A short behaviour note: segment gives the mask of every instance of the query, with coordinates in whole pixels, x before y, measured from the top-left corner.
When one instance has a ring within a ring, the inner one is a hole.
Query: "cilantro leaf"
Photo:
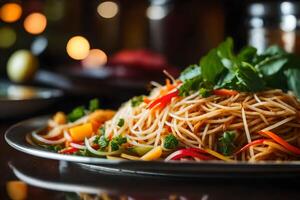
[[[259,78],[259,74],[257,71],[251,64],[244,62],[239,66],[239,67],[235,69],[235,72],[234,72],[239,82],[239,84],[243,85],[247,90],[247,91],[254,92],[260,91],[264,89],[265,85],[263,80],[260,76]]]
[[[75,107],[77,108],[73,109],[71,113],[69,113],[67,117],[69,122],[73,122],[77,120],[85,115],[84,108],[83,106],[78,106],[80,107]]]
[[[182,81],[193,79],[193,78],[201,76],[201,70],[200,66],[196,65],[191,65],[184,70],[182,72],[179,78]]]
[[[89,106],[89,110],[90,112],[94,112],[95,110],[99,109],[99,100],[97,99],[92,99],[91,101],[90,99]]]
[[[218,149],[223,155],[228,156],[232,154],[235,147],[234,141],[235,137],[235,132],[231,132],[227,131],[228,132],[224,132],[222,136],[219,138]]]
[[[143,102],[144,98],[144,96],[135,96],[137,97],[133,97],[131,100],[131,106],[134,107],[138,106]]]
[[[120,118],[117,125],[120,127],[124,127],[123,126],[125,122],[123,118]]]
[[[237,56],[238,60],[245,62],[251,63],[257,56],[257,49],[253,47],[249,46],[244,47],[242,50],[241,50]]]
[[[300,97],[300,69],[294,68],[290,68],[292,69],[288,69],[285,73],[287,76],[288,77],[289,77],[288,81],[288,85],[289,87],[294,93],[296,95],[299,97]]]
[[[181,73],[180,79],[183,83],[179,89],[179,95],[184,96],[190,95],[193,92],[199,91],[200,95],[205,97],[211,93],[211,90],[216,89],[225,88],[245,92],[256,92],[266,90],[270,88],[278,88],[284,90],[284,91],[291,90],[300,98],[300,92],[298,88],[300,77],[300,58],[286,52],[281,48],[277,46],[271,46],[259,55],[256,48],[247,46],[248,47],[243,48],[236,56],[233,51],[233,40],[228,38],[217,47],[213,49],[205,56],[200,61],[200,66],[196,65],[190,66]]]
[[[98,144],[101,149],[102,149],[108,146],[109,142],[109,140],[103,135],[101,136],[100,137],[98,141]]]
[[[203,82],[202,78],[201,76],[197,76],[192,79],[188,79],[180,86],[179,91],[179,95],[182,96],[186,96],[190,94],[191,92],[196,91],[197,91],[200,86]]]
[[[164,144],[164,148],[169,149],[173,149],[177,148],[177,147],[179,143],[177,139],[174,135],[170,134],[166,136],[165,139]]]
[[[224,67],[219,56],[218,57],[217,51],[216,49],[212,49],[206,56],[201,59],[200,63],[202,74],[203,80],[214,83],[216,82],[216,79],[221,72],[223,71]]]
[[[116,151],[119,150],[120,146],[125,143],[127,142],[127,138],[126,137],[118,136],[114,138],[110,141],[110,144],[112,151]]]
[[[100,135],[105,135],[105,127],[101,126],[103,127],[99,128],[99,131]]]

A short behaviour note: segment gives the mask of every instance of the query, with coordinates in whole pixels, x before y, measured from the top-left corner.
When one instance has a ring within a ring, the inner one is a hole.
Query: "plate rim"
[[[246,168],[251,166],[251,168],[270,167],[280,168],[285,167],[299,168],[300,165],[300,161],[283,161],[285,162],[269,161],[257,162],[253,163],[238,161],[234,162],[212,161],[190,162],[185,162],[167,161],[169,162],[161,161],[142,161],[120,160],[110,160],[105,158],[93,157],[88,157],[73,155],[65,155],[56,153],[38,146],[34,146],[28,143],[25,138],[28,133],[22,133],[17,136],[22,138],[18,140],[24,140],[24,142],[20,144],[20,142],[13,140],[11,134],[17,129],[23,126],[23,127],[33,122],[40,122],[38,123],[46,122],[50,117],[50,115],[43,115],[21,121],[9,127],[5,132],[4,136],[7,143],[13,148],[21,152],[29,155],[46,159],[50,159],[54,160],[88,164],[97,165],[116,165],[123,164],[127,165],[150,166],[155,163],[159,163],[166,166],[177,165],[194,167],[197,166],[217,166],[222,167],[229,168],[233,166]]]

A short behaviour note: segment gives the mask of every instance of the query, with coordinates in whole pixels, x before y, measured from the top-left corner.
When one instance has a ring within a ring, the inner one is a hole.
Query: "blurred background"
[[[120,100],[124,100],[133,95],[145,92],[145,86],[151,79],[160,82],[165,79],[162,72],[163,68],[176,77],[182,69],[190,64],[198,63],[201,56],[229,36],[233,37],[237,48],[247,44],[255,46],[260,51],[264,50],[269,44],[278,44],[288,51],[299,53],[300,2],[294,1],[204,0],[89,0],[8,0],[0,2],[0,79],[21,83],[59,88],[71,94],[84,95],[122,96]]]

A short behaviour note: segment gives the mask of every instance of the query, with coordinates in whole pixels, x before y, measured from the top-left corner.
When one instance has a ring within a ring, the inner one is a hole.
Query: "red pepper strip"
[[[184,157],[190,157],[197,158],[201,160],[211,160],[211,158],[207,156],[202,155],[190,150],[186,149],[182,149],[178,151],[181,153],[177,155],[172,158],[171,160],[178,160]]]
[[[222,96],[233,96],[238,94],[239,92],[234,90],[224,89],[216,89],[218,90],[213,90],[213,94],[215,95]]]
[[[239,150],[238,151],[234,153],[236,155],[244,151],[250,147],[255,145],[262,144],[266,141],[271,141],[267,139],[257,139],[259,140],[252,141],[252,142],[247,144]]]
[[[206,153],[207,155],[207,152],[205,150],[197,148],[195,148],[189,147],[191,148],[186,148],[186,150],[195,151],[193,152],[202,153]]]
[[[162,105],[164,106],[171,102],[171,101],[173,97],[177,97],[179,93],[179,90],[174,90],[176,91],[167,94],[157,99],[151,103],[151,104],[147,107],[151,109],[157,105]]]
[[[97,150],[101,147],[97,144],[93,144],[92,147],[93,149]]]
[[[60,151],[58,152],[61,154],[71,154],[76,152],[79,150],[77,148],[71,147],[72,148],[67,148]]]
[[[267,135],[268,136],[288,150],[295,154],[296,154],[300,155],[300,149],[290,144],[280,137],[274,133],[270,131],[265,131],[261,130],[263,131],[259,131],[259,134],[263,135]]]

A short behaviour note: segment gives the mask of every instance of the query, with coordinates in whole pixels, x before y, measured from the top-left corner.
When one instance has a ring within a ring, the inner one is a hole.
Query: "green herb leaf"
[[[186,96],[190,94],[192,92],[197,91],[200,86],[203,82],[202,77],[200,76],[198,76],[192,79],[188,79],[180,86],[179,91],[179,95],[182,96]]]
[[[105,135],[105,127],[100,127],[99,130],[100,135]]]
[[[177,148],[177,147],[179,143],[175,136],[171,134],[170,134],[166,136],[165,139],[164,144],[164,148],[169,149],[173,149]]]
[[[61,150],[62,149],[64,148],[60,145],[44,145],[45,148],[51,151],[57,152]]]
[[[211,90],[209,90],[206,88],[200,88],[199,93],[201,96],[202,97],[207,97],[211,95]]]
[[[201,70],[200,66],[196,65],[191,65],[184,70],[182,72],[179,78],[182,81],[184,81],[192,79],[196,77],[202,76],[201,75]]]
[[[230,132],[228,131],[223,133],[222,137],[219,138],[219,142],[218,147],[219,150],[223,155],[228,156],[232,154],[235,147],[234,141],[235,137],[235,132]]]
[[[113,138],[110,143],[112,150],[113,151],[119,150],[119,147],[123,144],[127,142],[127,138],[126,137],[118,136],[114,138]]]
[[[123,118],[120,118],[117,125],[120,127],[124,127],[123,126],[125,122]]]
[[[138,106],[143,102],[144,96],[135,96],[137,97],[133,97],[131,100],[131,106],[134,107]]]
[[[98,99],[92,99],[91,101],[90,99],[89,106],[89,110],[90,112],[94,112],[95,110],[99,109],[99,104],[100,104]]]
[[[272,88],[278,88],[284,90],[284,91],[291,90],[300,97],[299,87],[295,86],[299,84],[300,76],[297,70],[300,70],[300,58],[286,52],[278,46],[272,46],[267,49],[261,54],[257,54],[257,50],[253,47],[244,47],[236,56],[233,51],[233,40],[230,38],[220,44],[217,48],[213,49],[205,56],[200,61],[200,67],[197,65],[193,65],[184,70],[181,74],[180,79],[184,82],[179,89],[179,95],[184,96],[190,95],[193,92],[199,91],[200,95],[207,96],[212,89],[226,88],[244,92],[256,92],[266,90]]]
[[[111,141],[110,143],[111,149],[112,151],[116,151],[119,150],[119,146],[115,141]]]
[[[83,156],[92,156],[90,152],[86,149],[81,149],[83,150],[79,150],[74,153],[74,155]]]
[[[260,91],[264,89],[265,88],[265,84],[262,78],[258,76],[260,75],[259,74],[253,66],[248,63],[243,62],[239,67],[234,69],[234,72],[239,82],[238,84],[241,84],[243,88],[247,88],[247,91],[254,92]]]
[[[69,122],[73,122],[79,119],[85,115],[84,108],[83,106],[79,106],[72,110],[72,112],[68,114],[68,120]]]
[[[222,63],[220,58],[217,53],[218,52],[216,49],[212,49],[206,56],[201,59],[200,63],[202,74],[203,80],[213,83],[217,82],[216,81],[216,79],[222,71],[223,71],[224,67],[223,63]]]
[[[238,60],[242,62],[246,62],[250,63],[256,58],[257,54],[257,49],[253,47],[249,46],[247,46],[245,47],[241,50],[237,56]]]
[[[289,88],[294,92],[295,96],[296,94],[299,98],[300,96],[300,67],[299,69],[295,68],[290,68],[292,69],[288,69],[285,73],[288,78],[289,76],[288,80],[288,84]]]
[[[98,141],[98,144],[101,149],[102,149],[108,146],[109,144],[109,140],[103,135],[101,136],[100,137]]]

